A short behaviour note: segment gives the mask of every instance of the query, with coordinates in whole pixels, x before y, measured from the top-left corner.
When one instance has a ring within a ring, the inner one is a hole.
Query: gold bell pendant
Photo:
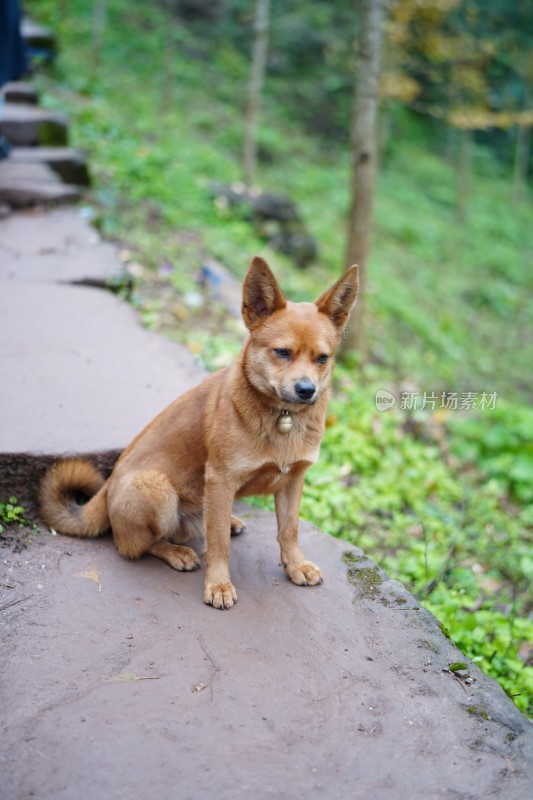
[[[277,428],[279,432],[285,434],[289,433],[292,429],[293,425],[293,420],[288,410],[283,410],[277,421]]]

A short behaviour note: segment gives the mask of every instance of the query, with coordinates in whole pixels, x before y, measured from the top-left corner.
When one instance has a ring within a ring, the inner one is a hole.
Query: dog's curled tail
[[[40,518],[48,525],[63,534],[81,537],[97,537],[109,530],[110,524],[107,508],[107,494],[104,477],[92,464],[81,459],[69,459],[60,462],[49,469],[45,475],[41,485],[39,494]]]

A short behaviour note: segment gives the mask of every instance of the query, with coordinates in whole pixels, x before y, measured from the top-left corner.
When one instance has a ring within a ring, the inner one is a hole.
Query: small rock
[[[305,267],[317,258],[318,250],[315,240],[309,233],[295,203],[288,197],[270,192],[265,192],[239,184],[227,184],[215,182],[210,185],[210,192],[217,207],[223,210],[236,209],[248,221],[253,225],[260,236],[268,241],[271,246],[291,257],[299,267]]]
[[[186,306],[191,309],[201,309],[204,303],[203,298],[201,294],[197,292],[187,292],[184,297],[184,301]]]

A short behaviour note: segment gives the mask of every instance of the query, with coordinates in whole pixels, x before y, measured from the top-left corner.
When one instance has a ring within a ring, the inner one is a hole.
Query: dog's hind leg
[[[163,560],[178,571],[191,571],[200,565],[198,556],[192,548],[170,543],[167,539],[175,534],[179,527],[179,499],[176,491],[165,474],[155,470],[146,470],[125,476],[111,489],[109,503],[109,512],[114,541],[119,553],[127,558],[137,559],[147,552]]]

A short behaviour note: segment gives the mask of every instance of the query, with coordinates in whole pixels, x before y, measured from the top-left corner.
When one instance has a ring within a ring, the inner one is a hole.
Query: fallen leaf
[[[104,679],[104,682],[131,682],[145,680],[155,680],[159,679],[159,676],[141,676],[131,673],[123,673]]]
[[[88,570],[82,572],[76,573],[75,576],[76,577],[86,578],[94,581],[98,586],[98,591],[101,592],[102,588],[99,577],[99,573],[95,570]]]

